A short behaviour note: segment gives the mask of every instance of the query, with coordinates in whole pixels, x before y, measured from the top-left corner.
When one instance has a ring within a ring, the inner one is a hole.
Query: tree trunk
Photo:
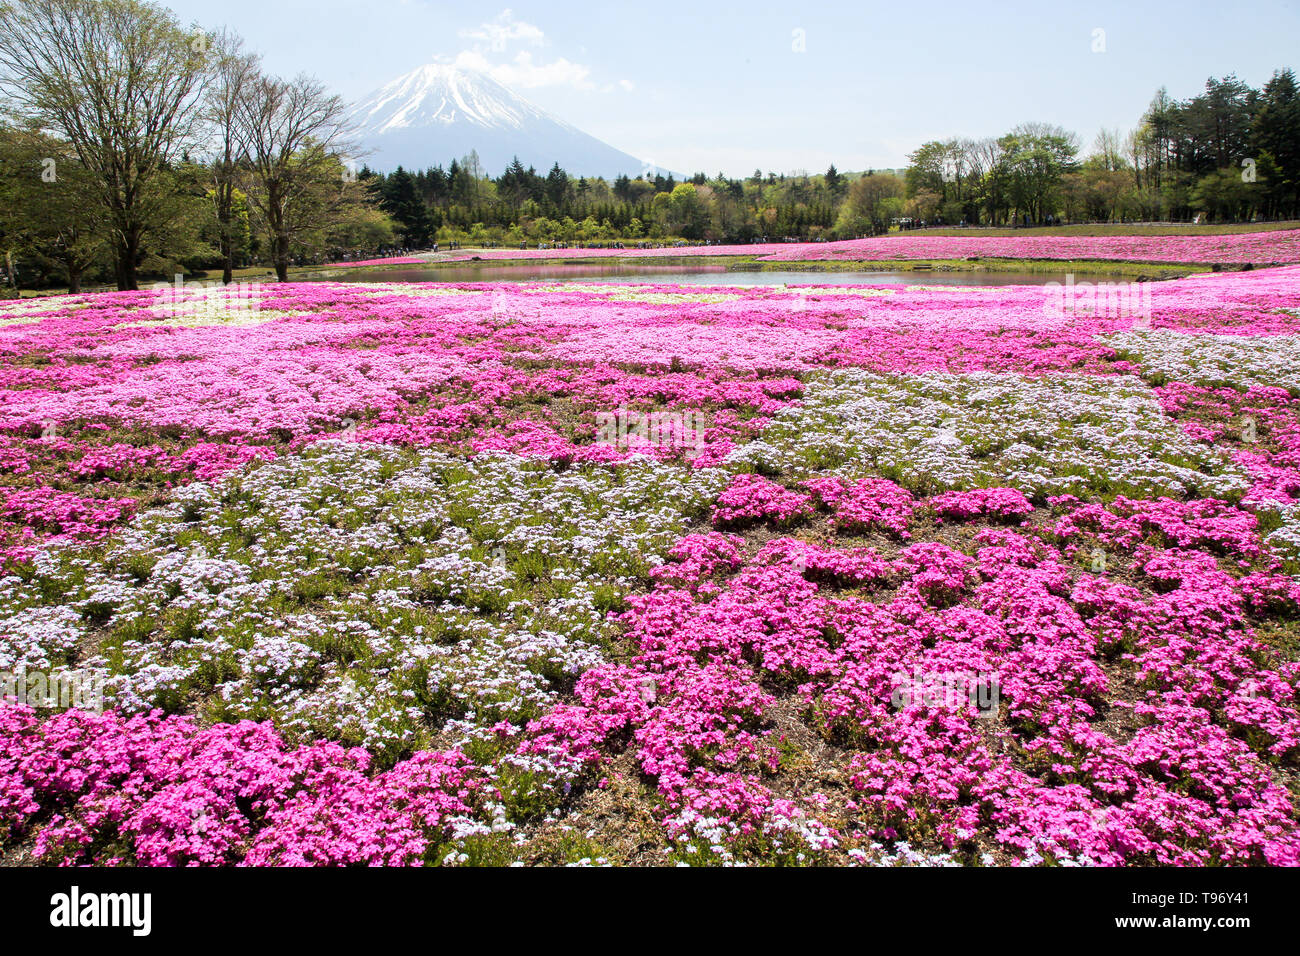
[[[115,252],[115,277],[118,291],[138,291],[138,282],[137,263],[139,243],[139,235],[137,230],[127,231],[119,240]]]
[[[223,264],[223,277],[222,281],[224,285],[228,285],[232,282],[233,276],[233,242],[228,238],[223,238],[221,242],[221,249]]]
[[[81,291],[82,269],[76,268],[68,266],[69,290],[70,294],[79,294]]]
[[[276,243],[274,255],[274,264],[278,280],[283,283],[288,281],[289,247],[289,238],[285,235],[278,235],[276,239]]]
[[[228,285],[232,282],[233,272],[234,241],[233,236],[233,187],[229,181],[229,161],[223,166],[223,173],[227,178],[226,183],[219,183],[216,190],[218,227],[220,236],[219,247],[223,263],[223,284]]]

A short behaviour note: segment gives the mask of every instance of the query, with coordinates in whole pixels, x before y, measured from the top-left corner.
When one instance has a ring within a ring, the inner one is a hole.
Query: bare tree
[[[244,52],[242,38],[222,30],[214,39],[214,76],[206,97],[204,116],[213,136],[211,166],[212,198],[223,270],[223,282],[229,284],[233,279],[234,253],[239,226],[235,212],[243,143],[249,138],[242,124],[246,117],[245,100],[260,79],[258,56]]]
[[[273,77],[257,77],[242,99],[240,124],[252,180],[248,197],[265,224],[278,280],[287,281],[288,266],[295,243],[328,225],[332,211],[344,200],[354,177],[338,158],[350,148],[345,103],[336,95],[330,95],[317,79],[301,74],[290,82]]]
[[[1108,171],[1115,171],[1124,168],[1126,162],[1125,157],[1125,142],[1118,129],[1107,129],[1103,127],[1097,133],[1092,149],[1092,155],[1099,158],[1104,168]]]
[[[982,185],[982,196],[986,219],[990,225],[1000,224],[1002,211],[1004,207],[1005,178],[1003,169],[1004,151],[1002,142],[998,138],[986,137],[967,144],[966,150],[973,174]]]
[[[201,114],[198,107],[208,76],[208,37],[197,30],[184,31],[169,10],[136,0],[24,0],[20,3],[0,2],[0,88],[20,111],[69,141],[82,167],[92,176],[110,228],[117,287],[124,290],[136,289],[144,236],[167,223],[171,210],[168,191],[160,185],[173,161],[191,144]]]

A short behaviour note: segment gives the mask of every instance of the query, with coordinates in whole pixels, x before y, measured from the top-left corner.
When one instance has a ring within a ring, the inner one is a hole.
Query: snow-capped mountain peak
[[[369,153],[365,161],[373,167],[388,172],[400,165],[412,170],[446,164],[476,150],[486,173],[498,176],[516,154],[523,163],[545,171],[556,161],[571,174],[613,177],[623,172],[631,176],[646,171],[646,163],[623,153],[547,113],[486,74],[448,64],[430,63],[401,76],[359,101],[351,119]]]
[[[364,134],[376,135],[398,129],[438,124],[449,125],[462,121],[485,127],[520,129],[530,122],[548,121],[567,126],[485,74],[470,71],[449,65],[435,63],[420,67],[394,80],[362,101],[357,107],[356,116]]]

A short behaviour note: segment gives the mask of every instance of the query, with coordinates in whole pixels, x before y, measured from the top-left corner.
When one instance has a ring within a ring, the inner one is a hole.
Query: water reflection
[[[523,263],[501,264],[480,263],[381,270],[369,269],[347,269],[323,281],[382,283],[387,282],[580,282],[597,280],[603,283],[653,283],[706,286],[822,285],[945,285],[976,286],[1037,285],[1065,281],[1065,273],[978,271],[945,272],[939,271],[728,271],[724,265],[695,266],[616,263]],[[1078,282],[1126,281],[1128,277],[1119,273],[1091,273],[1077,277]]]

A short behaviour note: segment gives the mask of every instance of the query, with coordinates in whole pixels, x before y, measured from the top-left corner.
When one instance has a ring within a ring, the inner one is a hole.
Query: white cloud
[[[487,22],[472,30],[462,30],[459,35],[463,38],[477,40],[487,45],[493,52],[504,52],[509,43],[519,41],[540,47],[545,41],[544,31],[534,25],[514,18],[512,10],[507,8],[492,20]]]
[[[591,68],[563,57],[547,62],[536,61],[531,50],[518,50],[508,61],[501,60],[510,45],[520,43],[538,47],[546,44],[545,34],[539,27],[515,18],[511,9],[505,9],[498,16],[476,28],[459,31],[462,38],[478,41],[471,48],[463,50],[454,57],[454,63],[459,67],[485,73],[505,86],[521,90],[548,87],[564,87],[581,91],[601,90],[608,93],[615,88],[611,83],[599,86],[591,79]],[[617,85],[626,91],[633,89],[631,81],[623,80]]]
[[[454,62],[456,66],[485,73],[504,85],[514,89],[533,89],[543,87],[568,87],[579,90],[595,90],[595,84],[590,80],[590,68],[562,58],[546,63],[535,62],[528,51],[520,51],[511,62],[495,63],[478,50],[466,50],[457,55]]]
[[[508,86],[531,88],[547,86],[567,86],[583,90],[595,88],[590,79],[590,69],[562,57],[549,63],[535,63],[529,51],[520,51],[510,64],[504,64],[495,68],[498,80]]]

